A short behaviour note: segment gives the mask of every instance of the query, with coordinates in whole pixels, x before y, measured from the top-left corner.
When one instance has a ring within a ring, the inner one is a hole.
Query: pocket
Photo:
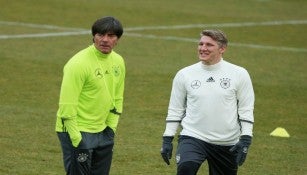
[[[178,138],[178,142],[182,142],[183,140],[191,138],[189,136],[181,135],[179,135]]]
[[[109,138],[113,140],[115,135],[114,130],[113,132],[113,128],[112,130],[109,126],[107,126],[104,131],[105,135],[109,137]]]
[[[85,141],[84,138],[82,138],[78,146],[77,145],[77,149],[87,149],[87,146]]]

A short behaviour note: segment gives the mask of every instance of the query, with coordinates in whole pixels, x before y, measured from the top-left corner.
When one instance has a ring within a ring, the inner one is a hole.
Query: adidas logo
[[[211,78],[208,78],[206,82],[214,82],[216,81],[212,78],[214,77],[209,77]]]

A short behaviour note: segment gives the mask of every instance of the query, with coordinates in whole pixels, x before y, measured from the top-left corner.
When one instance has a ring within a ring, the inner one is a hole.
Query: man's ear
[[[226,50],[227,48],[224,46],[223,46],[219,49],[221,54],[223,54]]]

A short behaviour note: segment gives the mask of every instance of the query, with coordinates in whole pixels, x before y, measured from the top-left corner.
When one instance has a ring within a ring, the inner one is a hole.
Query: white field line
[[[192,24],[186,25],[164,26],[156,26],[140,27],[126,28],[124,35],[145,38],[154,39],[173,40],[177,41],[194,42],[198,42],[198,40],[192,38],[188,38],[171,36],[159,36],[147,34],[146,35],[134,33],[130,33],[129,31],[133,31],[156,30],[168,30],[194,28],[203,28],[214,27],[218,28],[223,27],[242,27],[263,26],[286,25],[296,25],[307,24],[307,20],[294,20],[290,21],[280,21],[258,22],[234,23],[209,24]],[[35,28],[65,30],[71,30],[66,32],[41,33],[35,34],[29,34],[7,35],[0,35],[0,39],[27,38],[39,38],[61,36],[83,35],[92,33],[87,30],[79,28],[71,28],[63,27],[48,25],[43,25],[27,23],[12,22],[0,21],[0,25],[22,26]],[[232,46],[254,48],[285,51],[302,52],[307,52],[307,48],[298,48],[284,47],[268,46],[252,44],[236,43],[228,43]]]
[[[285,25],[296,25],[307,24],[307,20],[290,20],[286,21],[276,21],[258,22],[254,22],[234,23],[230,23],[210,24],[193,24],[183,25],[163,26],[156,26],[136,27],[125,28],[125,31],[135,31],[154,30],[169,30],[180,29],[197,28],[201,28],[214,27],[218,28],[223,27],[245,27],[260,26],[264,26]],[[34,28],[49,29],[73,30],[78,31],[82,31],[86,29],[78,28],[72,28],[64,27],[49,25],[44,25],[27,23],[17,22],[0,21],[0,25],[22,26]]]
[[[290,21],[279,21],[259,22],[255,22],[235,23],[231,23],[211,24],[193,24],[185,25],[165,26],[158,26],[138,27],[126,28],[125,31],[135,31],[154,30],[162,30],[160,29],[169,30],[189,28],[195,28],[216,27],[237,27],[258,26],[262,26],[283,25],[296,25],[307,24],[307,20],[292,20]],[[35,28],[48,29],[56,29],[67,30],[82,31],[82,34],[86,34],[84,32],[85,29],[79,28],[72,28],[64,27],[49,25],[44,25],[27,23],[15,22],[0,21],[0,25],[9,25],[22,26]],[[59,36],[63,36],[62,32],[60,32]],[[11,35],[0,35],[1,36],[13,36]],[[48,36],[49,35],[41,34],[44,36]],[[56,35],[51,35],[54,36]]]
[[[241,47],[254,48],[272,50],[286,51],[301,52],[307,52],[307,49],[305,48],[299,48],[285,47],[273,46],[269,46],[253,44],[235,43],[230,42],[228,45],[230,46]],[[127,36],[139,37],[143,38],[156,39],[170,40],[179,41],[190,42],[194,42],[196,43],[200,40],[192,38],[188,38],[172,36],[165,36],[147,35],[149,34],[144,35],[135,33],[126,33]]]
[[[69,30],[78,31],[82,31],[85,29],[77,28],[72,28],[56,26],[52,25],[36,24],[29,23],[15,22],[4,21],[0,21],[0,27],[1,25],[10,26],[22,26],[32,28],[48,29],[55,30],[53,29],[60,30]]]
[[[167,30],[180,29],[199,28],[213,28],[240,27],[245,27],[262,26],[266,26],[285,25],[298,25],[307,24],[307,20],[291,20],[289,21],[277,21],[259,22],[255,22],[235,23],[231,23],[211,24],[194,24],[184,25],[164,26],[157,26],[139,27],[135,27],[126,29],[126,31],[135,31],[154,30]]]
[[[5,39],[22,38],[41,38],[50,37],[65,36],[82,35],[87,35],[91,33],[91,31],[85,30],[81,31],[77,31],[67,32],[59,32],[45,33],[29,34],[6,35],[0,35],[0,41],[1,39]]]

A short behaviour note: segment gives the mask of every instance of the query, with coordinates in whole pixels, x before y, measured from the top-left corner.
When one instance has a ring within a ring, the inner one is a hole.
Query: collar
[[[214,71],[220,69],[220,68],[224,62],[223,57],[218,63],[211,65],[206,65],[201,62],[200,61],[201,67],[205,70],[210,71]]]
[[[106,54],[102,53],[101,51],[96,48],[94,44],[92,44],[92,46],[91,46],[93,51],[97,57],[97,59],[101,60],[102,59],[106,58],[110,55],[112,55],[110,54],[114,51],[112,50],[110,53]]]

